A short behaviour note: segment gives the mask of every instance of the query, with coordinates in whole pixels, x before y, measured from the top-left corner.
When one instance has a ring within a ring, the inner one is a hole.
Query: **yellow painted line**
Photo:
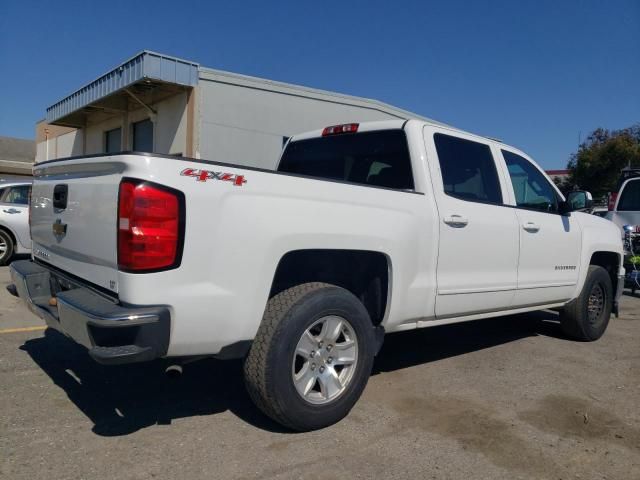
[[[31,327],[14,328],[4,329],[0,329],[0,334],[18,333],[25,332],[41,331],[46,329],[48,327],[46,326],[33,326]]]

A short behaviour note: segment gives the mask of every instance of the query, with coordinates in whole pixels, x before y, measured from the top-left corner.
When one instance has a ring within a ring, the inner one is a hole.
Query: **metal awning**
[[[197,85],[199,64],[189,61],[145,50],[58,102],[47,108],[46,123],[74,127],[85,126],[87,114],[107,115],[139,108],[141,101],[147,104],[152,104],[179,92]]]

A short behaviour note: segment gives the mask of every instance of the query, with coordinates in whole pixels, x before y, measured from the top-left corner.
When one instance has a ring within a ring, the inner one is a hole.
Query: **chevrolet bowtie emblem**
[[[53,233],[57,236],[61,236],[66,234],[67,228],[67,224],[63,224],[61,220],[59,219],[53,223],[52,227]]]

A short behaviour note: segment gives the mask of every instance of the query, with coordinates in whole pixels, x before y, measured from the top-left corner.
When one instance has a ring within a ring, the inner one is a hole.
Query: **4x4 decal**
[[[186,176],[195,177],[198,182],[205,182],[208,180],[218,180],[232,182],[236,186],[241,186],[248,181],[242,175],[238,175],[233,173],[217,172],[201,169],[186,168],[181,172],[181,176]]]

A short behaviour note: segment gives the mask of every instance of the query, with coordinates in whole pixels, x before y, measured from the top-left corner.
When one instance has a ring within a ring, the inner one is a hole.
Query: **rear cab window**
[[[410,156],[406,136],[404,130],[394,129],[332,135],[289,142],[283,154],[278,167],[279,172],[288,173],[371,186],[413,191],[414,185]]]
[[[621,191],[617,209],[619,211],[640,211],[640,178],[628,181]]]

